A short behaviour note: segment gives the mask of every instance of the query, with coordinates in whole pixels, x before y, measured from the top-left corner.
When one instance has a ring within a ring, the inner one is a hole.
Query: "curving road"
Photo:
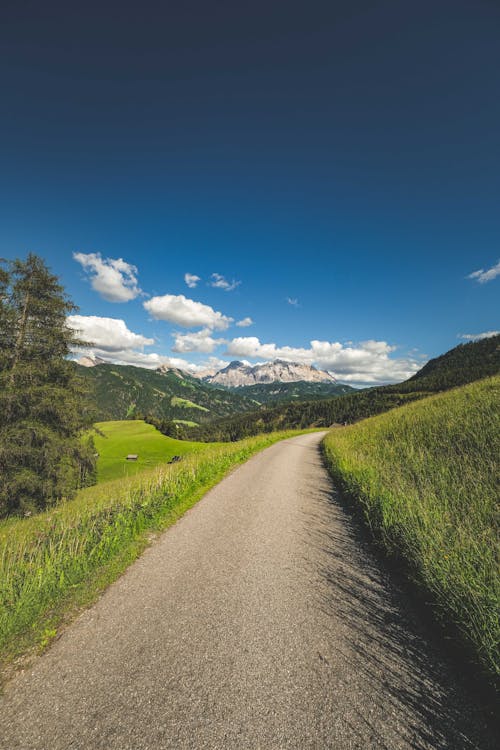
[[[233,472],[158,540],[27,672],[14,678],[0,702],[0,748],[7,750],[160,750],[164,748],[276,749],[425,748],[495,748],[495,737],[474,697],[427,631],[413,603],[371,552],[358,528],[337,499],[318,450],[322,434],[315,433],[278,443]]]

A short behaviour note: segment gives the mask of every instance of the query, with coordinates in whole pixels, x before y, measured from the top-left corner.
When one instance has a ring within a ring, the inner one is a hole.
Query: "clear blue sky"
[[[316,362],[351,383],[386,382],[413,371],[426,356],[434,356],[460,343],[459,336],[499,330],[500,272],[466,279],[473,271],[494,269],[500,257],[500,3],[486,0],[307,2],[172,2],[57,4],[6,0],[0,12],[0,255],[11,258],[34,252],[46,258],[80,308],[80,315],[116,319],[124,324],[82,321],[102,354],[119,361],[142,361],[150,366],[168,356],[199,364],[210,358],[262,361],[275,355]],[[135,292],[123,293],[124,267],[108,280],[109,265],[90,264],[97,252],[103,261],[121,259],[137,268]],[[213,315],[179,299],[180,294],[234,320],[215,326]],[[210,286],[214,272],[241,283],[231,290]],[[183,280],[187,272],[202,279],[191,289]],[[119,298],[133,296],[129,301],[111,301],[106,277]],[[238,328],[235,323],[249,317],[254,324]]]

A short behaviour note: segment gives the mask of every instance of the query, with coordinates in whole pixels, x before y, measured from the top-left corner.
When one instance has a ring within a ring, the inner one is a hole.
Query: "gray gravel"
[[[473,694],[427,633],[412,602],[363,543],[357,528],[337,499],[317,448],[322,434],[309,434],[274,445],[231,474],[163,536],[27,671],[10,682],[0,703],[0,748],[7,750],[127,750],[201,748],[257,749],[356,748],[495,748],[495,739]]]

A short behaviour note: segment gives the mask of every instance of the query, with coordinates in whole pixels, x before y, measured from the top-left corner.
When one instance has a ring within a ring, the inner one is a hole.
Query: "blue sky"
[[[486,1],[276,2],[268,2],[171,3],[109,4],[3,3],[0,19],[0,255],[11,259],[32,251],[44,257],[80,308],[79,324],[97,343],[96,351],[107,358],[150,365],[169,360],[200,368],[209,359],[263,361],[278,355],[327,367],[347,382],[365,384],[402,379],[426,360],[458,344],[461,337],[497,330],[500,275],[494,271],[500,257],[500,5]],[[106,258],[135,267],[135,291],[123,292],[127,266],[107,263]],[[212,273],[239,282],[232,290],[212,285]],[[201,277],[195,287],[185,284],[185,273]],[[190,303],[199,303],[221,314],[220,318]],[[253,325],[235,325],[247,317]]]

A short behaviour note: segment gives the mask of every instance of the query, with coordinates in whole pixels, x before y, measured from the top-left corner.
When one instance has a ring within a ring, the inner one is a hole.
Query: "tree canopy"
[[[80,382],[68,357],[72,348],[79,343],[74,331],[66,325],[67,315],[76,309],[57,280],[39,256],[30,254],[26,260],[2,261],[0,267],[0,515],[37,510],[73,494],[76,488],[90,482],[94,471],[95,460],[91,442],[82,440],[82,431],[91,423],[91,415]]]

